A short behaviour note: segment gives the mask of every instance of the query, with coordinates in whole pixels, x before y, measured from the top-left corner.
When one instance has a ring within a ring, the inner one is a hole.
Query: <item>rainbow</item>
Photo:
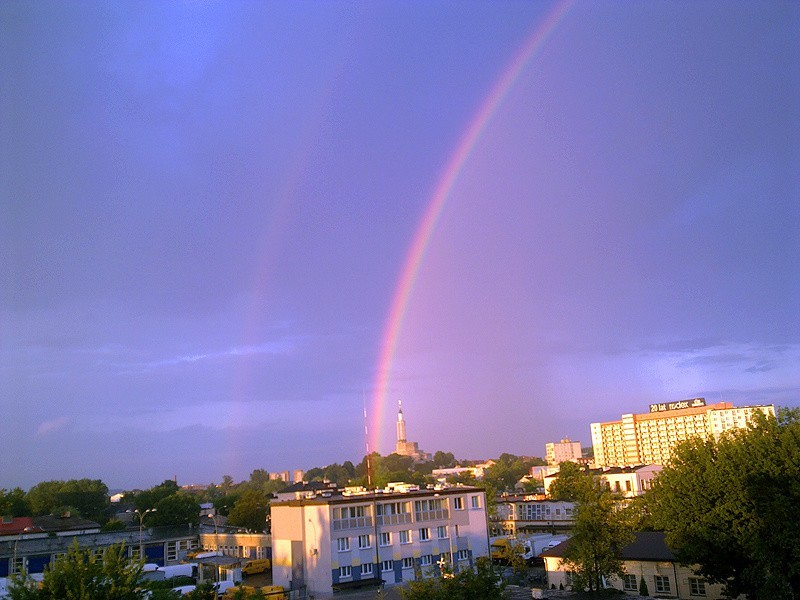
[[[506,68],[482,104],[459,141],[437,184],[413,238],[399,277],[384,330],[373,387],[372,412],[368,445],[375,451],[380,449],[379,440],[386,409],[387,393],[398,340],[406,310],[426,251],[442,211],[463,167],[495,112],[527,64],[542,47],[548,38],[573,5],[574,0],[563,0],[556,4],[534,30]]]

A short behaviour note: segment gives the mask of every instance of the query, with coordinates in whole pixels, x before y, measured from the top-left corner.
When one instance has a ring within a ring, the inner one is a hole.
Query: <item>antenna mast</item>
[[[364,422],[365,442],[366,458],[365,456],[366,465],[368,490],[372,488],[372,478],[369,446],[368,427],[367,413],[364,389],[362,387],[362,396],[363,412]]]

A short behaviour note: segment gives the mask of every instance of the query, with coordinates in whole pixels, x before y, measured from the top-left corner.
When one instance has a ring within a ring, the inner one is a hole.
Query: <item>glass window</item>
[[[457,554],[457,559],[460,560],[468,560],[469,556],[469,550],[463,549],[465,550],[459,550]]]
[[[424,566],[428,566],[432,565],[432,555],[422,555],[421,558],[421,565]]]
[[[381,546],[387,546],[391,545],[391,532],[381,532],[380,534],[380,538],[379,543]]]
[[[365,563],[361,565],[361,574],[364,575],[372,575],[373,571],[373,563]]]
[[[400,542],[402,544],[406,544],[411,543],[412,539],[410,530],[403,530],[399,532]]]
[[[471,496],[471,507],[474,509],[480,508],[480,496],[476,495],[472,495],[474,496]]]
[[[706,596],[705,581],[702,579],[689,577],[690,591],[691,596]]]
[[[381,564],[381,571],[384,572],[388,572],[393,570],[393,565],[394,561],[392,560],[384,560]]]
[[[623,578],[623,589],[627,591],[638,591],[637,583],[637,579],[635,575],[629,574],[625,574]]]
[[[657,593],[670,593],[670,582],[668,577],[664,576],[655,575],[655,588]]]
[[[428,528],[423,528],[419,529],[419,540],[422,541],[426,541],[430,540],[430,529]]]
[[[454,510],[463,510],[464,508],[463,497],[454,497],[453,500],[453,506]]]
[[[350,542],[349,538],[337,538],[337,550],[341,552],[350,551]]]
[[[352,576],[352,567],[350,566],[341,566],[343,567],[339,567],[339,577],[342,578],[347,578]]]
[[[402,559],[402,567],[405,569],[413,568],[414,566],[414,561],[413,557],[407,557]]]
[[[437,535],[438,539],[443,539],[448,537],[447,530],[447,526],[438,526],[437,529]]]
[[[367,534],[365,535],[359,535],[358,539],[358,543],[359,549],[371,548],[371,536]]]

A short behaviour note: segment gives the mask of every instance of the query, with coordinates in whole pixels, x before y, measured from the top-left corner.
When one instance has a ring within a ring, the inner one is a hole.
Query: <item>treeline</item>
[[[148,489],[125,492],[120,504],[110,504],[108,487],[100,480],[85,479],[41,482],[26,492],[19,488],[8,490],[0,489],[0,515],[17,517],[68,513],[95,521],[110,530],[124,528],[125,524],[113,517],[121,509],[134,513],[134,525],[141,517],[143,525],[152,526],[186,524],[196,524],[201,520],[200,503],[213,503],[217,514],[227,517],[227,524],[256,531],[263,530],[268,521],[270,498],[290,484],[278,479],[271,479],[267,469],[255,469],[247,480],[237,483],[227,474],[220,483],[197,489],[183,490],[171,479]],[[393,454],[385,456],[375,453],[366,456],[357,464],[347,461],[309,469],[304,474],[305,481],[331,481],[340,487],[353,486],[381,488],[392,482],[404,482],[423,486],[435,482],[431,474],[434,469],[474,465],[475,461],[457,460],[451,452],[437,451],[430,461],[416,462],[410,457]],[[498,493],[509,490],[535,465],[546,464],[541,458],[521,457],[504,453],[485,472],[484,478],[479,481],[467,475],[450,479],[457,482],[485,486],[490,501]]]

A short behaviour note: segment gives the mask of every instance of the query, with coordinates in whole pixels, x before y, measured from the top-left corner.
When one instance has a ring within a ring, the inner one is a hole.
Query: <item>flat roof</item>
[[[342,494],[341,492],[307,498],[271,502],[271,506],[293,506],[339,504],[359,502],[368,502],[385,500],[389,501],[407,498],[414,498],[455,495],[472,492],[483,492],[485,488],[470,486],[455,486],[438,489],[425,489],[405,491],[370,491],[362,493]]]

